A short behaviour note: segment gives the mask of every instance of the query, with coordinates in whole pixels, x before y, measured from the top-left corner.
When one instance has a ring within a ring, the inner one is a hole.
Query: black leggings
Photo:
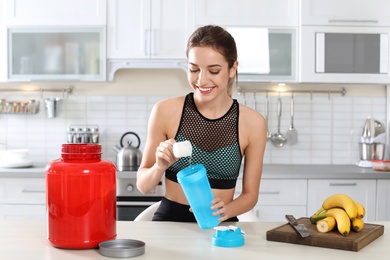
[[[187,222],[197,222],[193,213],[189,211],[190,206],[188,205],[181,204],[170,200],[164,197],[163,197],[159,206],[159,207],[154,214],[152,221],[164,221]],[[236,217],[232,217],[225,221],[228,222],[238,222],[238,218]]]

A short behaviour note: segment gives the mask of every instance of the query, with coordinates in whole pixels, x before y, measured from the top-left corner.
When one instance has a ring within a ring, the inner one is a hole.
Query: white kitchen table
[[[385,234],[390,227],[390,222],[369,222],[385,226],[385,233],[367,246],[356,252],[275,242],[266,240],[266,231],[286,223],[266,222],[223,223],[222,225],[234,224],[245,231],[245,245],[241,247],[231,248],[218,247],[211,244],[211,239],[215,229],[202,230],[194,223],[152,222],[134,222],[118,221],[117,226],[117,238],[142,240],[146,243],[144,254],[131,259],[197,259],[221,259],[225,260],[232,259],[301,259],[328,259],[365,259],[389,259],[390,251],[390,236]],[[1,220],[0,225],[0,259],[25,260],[75,260],[98,259],[114,259],[100,255],[98,249],[76,250],[54,248],[46,239],[46,221]]]

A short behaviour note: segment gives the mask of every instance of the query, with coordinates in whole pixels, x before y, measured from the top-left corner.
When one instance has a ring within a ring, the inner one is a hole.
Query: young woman
[[[251,210],[257,202],[261,176],[263,156],[266,142],[266,123],[263,116],[252,109],[237,102],[232,96],[233,83],[237,75],[238,66],[236,45],[232,36],[221,27],[208,25],[197,29],[188,40],[186,53],[188,61],[188,81],[193,91],[185,96],[171,98],[158,102],[152,110],[149,121],[146,143],[142,161],[137,174],[137,187],[142,193],[147,193],[153,189],[165,174],[166,193],[152,220],[159,221],[169,221],[192,222],[196,221],[180,185],[177,181],[176,174],[182,169],[189,166],[189,158],[175,158],[173,151],[173,144],[178,141],[189,140],[193,147],[192,164],[200,163],[206,167],[208,176],[215,200],[210,203],[212,209],[219,209],[213,214],[220,215],[219,221],[238,221],[236,216]],[[243,179],[242,192],[237,198],[233,199],[237,178],[243,161]]]

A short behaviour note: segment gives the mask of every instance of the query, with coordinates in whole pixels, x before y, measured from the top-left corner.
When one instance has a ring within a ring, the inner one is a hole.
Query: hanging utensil
[[[277,147],[282,147],[286,144],[286,140],[287,141],[285,137],[280,131],[281,112],[282,108],[281,99],[279,95],[278,102],[278,132],[272,135],[271,140],[272,144],[276,146]]]
[[[293,124],[294,118],[294,96],[293,98],[294,93],[292,91],[292,94],[290,102],[290,107],[291,123],[288,130],[286,134],[287,144],[289,145],[293,145],[297,144],[298,140],[298,133],[296,129],[294,127],[294,122]]]
[[[271,140],[272,134],[269,129],[269,106],[268,91],[266,93],[266,99],[265,110],[265,114],[267,126],[267,141]]]

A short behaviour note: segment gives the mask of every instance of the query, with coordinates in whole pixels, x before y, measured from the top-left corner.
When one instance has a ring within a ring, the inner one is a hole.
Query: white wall
[[[127,131],[133,131],[141,136],[141,150],[145,142],[148,116],[153,105],[157,100],[173,96],[185,94],[192,90],[188,85],[185,72],[181,70],[148,70],[121,70],[117,72],[114,81],[106,83],[44,83],[38,84],[0,83],[0,97],[9,100],[23,100],[31,98],[41,99],[40,92],[10,92],[5,89],[46,88],[66,88],[71,85],[75,87],[74,92],[62,103],[59,117],[47,120],[42,102],[39,113],[35,115],[20,115],[0,114],[0,143],[5,144],[8,149],[19,148],[29,148],[32,159],[36,162],[46,163],[59,157],[61,144],[66,142],[66,131],[69,125],[99,125],[104,153],[104,158],[115,161],[115,152],[112,148],[115,144],[119,144],[120,137]],[[338,90],[344,87],[348,90],[346,96],[319,94],[294,94],[295,104],[295,120],[294,125],[300,136],[298,145],[279,148],[273,147],[271,143],[267,143],[265,163],[274,164],[354,164],[358,159],[358,144],[365,119],[370,116],[386,123],[386,87],[379,85],[328,85],[324,84],[310,85],[286,85],[285,90]],[[290,125],[290,113],[289,108],[291,93],[281,93],[283,106],[281,129],[284,134]],[[274,133],[277,128],[276,107],[277,93],[269,94],[271,102],[269,128]],[[241,87],[248,89],[270,89],[279,90],[276,84],[241,84]],[[260,91],[256,96],[257,110],[264,114],[265,93]],[[247,105],[254,107],[253,95],[246,94]],[[42,97],[61,96],[61,93],[44,92]],[[243,103],[243,96],[235,93],[234,97]]]

